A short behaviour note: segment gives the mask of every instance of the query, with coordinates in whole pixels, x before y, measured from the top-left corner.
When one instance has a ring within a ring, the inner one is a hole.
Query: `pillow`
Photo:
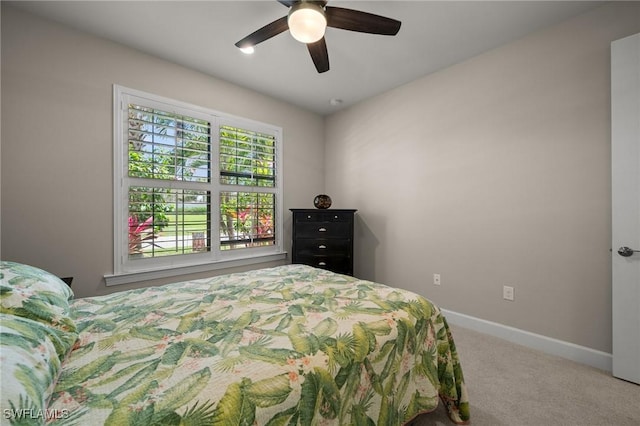
[[[70,287],[64,283],[61,279],[47,271],[28,265],[7,261],[0,261],[0,279],[4,285],[6,283],[13,286],[20,285],[31,288],[35,290],[47,290],[55,293],[64,298],[67,302],[73,298],[73,293]]]
[[[59,330],[49,327],[39,322],[13,315],[0,314],[0,350],[2,361],[0,366],[2,379],[0,385],[0,407],[3,418],[8,419],[11,423],[26,424],[45,424],[46,417],[53,415],[45,410],[54,388],[60,371],[61,363],[56,348],[56,343],[60,344],[58,334]]]
[[[73,293],[69,287],[56,276],[41,269],[26,265],[12,262],[2,261],[0,265],[0,313],[9,314],[33,320],[60,331],[56,334],[60,343],[56,347],[60,360],[64,358],[77,338],[76,326],[70,315],[69,299],[73,298]]]

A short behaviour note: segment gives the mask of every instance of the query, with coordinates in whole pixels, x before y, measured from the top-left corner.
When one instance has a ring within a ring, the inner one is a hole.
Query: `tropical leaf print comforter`
[[[458,356],[446,321],[436,306],[417,294],[301,265],[285,266],[75,300],[70,304],[80,338],[63,367],[48,408],[66,415],[50,420],[50,424],[169,425],[189,424],[238,425],[405,425],[418,415],[436,409],[439,399],[444,402],[453,421],[464,424],[469,418],[467,395]]]

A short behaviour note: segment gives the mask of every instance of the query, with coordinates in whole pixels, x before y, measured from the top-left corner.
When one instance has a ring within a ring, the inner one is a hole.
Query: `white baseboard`
[[[537,334],[501,324],[481,319],[451,311],[444,309],[440,309],[450,324],[456,325],[493,336],[553,355],[558,356],[603,370],[610,372],[612,371],[612,354]]]

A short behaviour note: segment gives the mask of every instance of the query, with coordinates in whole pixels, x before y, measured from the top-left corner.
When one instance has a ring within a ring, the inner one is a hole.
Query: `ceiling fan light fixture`
[[[323,38],[327,26],[327,22],[323,8],[316,4],[303,1],[292,6],[289,12],[288,19],[288,26],[292,36],[297,40],[303,43],[313,43],[318,41]]]

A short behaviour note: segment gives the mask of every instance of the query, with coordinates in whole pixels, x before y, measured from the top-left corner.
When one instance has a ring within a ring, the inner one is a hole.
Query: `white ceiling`
[[[356,9],[393,18],[402,21],[402,27],[396,37],[373,35],[328,28],[326,36],[331,70],[318,75],[305,46],[292,38],[287,31],[258,45],[253,55],[244,55],[233,44],[255,30],[287,14],[287,8],[274,0],[257,1],[15,1],[14,6],[99,36],[109,39],[285,101],[324,115],[469,58],[600,5],[602,2],[584,1],[330,1],[329,5]],[[342,99],[341,105],[331,105],[331,99]]]

